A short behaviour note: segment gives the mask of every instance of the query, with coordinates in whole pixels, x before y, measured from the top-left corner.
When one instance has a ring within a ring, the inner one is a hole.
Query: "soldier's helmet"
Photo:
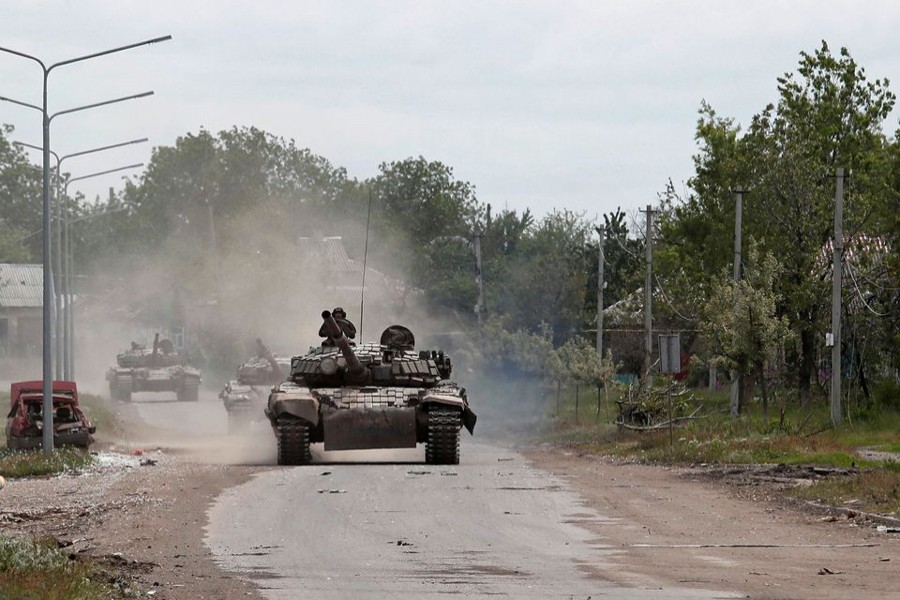
[[[346,319],[346,313],[342,307],[335,307],[332,311],[332,315],[336,318],[341,318]]]

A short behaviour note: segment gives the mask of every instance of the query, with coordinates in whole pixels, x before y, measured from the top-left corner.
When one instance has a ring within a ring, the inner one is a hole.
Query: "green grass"
[[[111,408],[109,402],[101,396],[90,394],[79,394],[79,403],[82,409],[96,429],[94,438],[99,441],[110,441],[121,438],[123,431],[122,425],[118,420],[115,413]]]
[[[0,535],[0,598],[22,600],[97,600],[122,597],[101,581],[99,575],[90,563],[70,559],[67,553],[59,549],[53,540],[36,540]]]
[[[889,410],[846,418],[839,428],[832,428],[828,404],[819,400],[804,408],[788,403],[771,402],[767,416],[763,414],[759,403],[752,403],[736,420],[729,417],[727,392],[696,392],[690,410],[702,404],[701,417],[674,429],[672,443],[668,429],[640,432],[619,429],[611,422],[617,412],[615,402],[619,393],[610,391],[609,406],[604,395],[598,419],[596,405],[596,393],[581,394],[579,412],[576,420],[574,387],[565,388],[558,411],[555,402],[545,405],[551,424],[543,434],[542,440],[561,445],[577,447],[584,451],[661,464],[780,464],[851,468],[859,468],[858,476],[829,478],[810,487],[795,490],[797,494],[835,504],[841,504],[853,499],[859,500],[857,508],[873,512],[893,513],[900,510],[900,463],[861,459],[856,449],[869,447],[888,452],[900,452],[900,413]]]
[[[888,513],[900,516],[900,469],[889,469],[862,470],[853,475],[842,477],[831,477],[807,487],[799,487],[790,491],[792,496],[838,506],[845,505],[868,513]]]
[[[0,447],[0,476],[11,478],[20,477],[52,475],[84,468],[91,464],[92,458],[89,453],[81,449],[63,448],[55,450],[51,455],[45,455],[42,450],[20,451]]]

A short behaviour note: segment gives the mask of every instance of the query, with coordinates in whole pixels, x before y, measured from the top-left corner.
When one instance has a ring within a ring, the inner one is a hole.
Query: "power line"
[[[663,299],[673,312],[681,319],[689,322],[695,320],[697,316],[691,317],[687,317],[681,314],[676,308],[666,293],[662,285],[661,285],[659,277],[654,273],[653,276],[658,288],[661,293]]]
[[[848,273],[853,281],[854,287],[860,300],[869,311],[876,316],[881,317],[889,316],[891,312],[880,313],[873,309],[865,299],[862,294],[852,269],[850,261],[849,260],[844,263],[846,264]]]

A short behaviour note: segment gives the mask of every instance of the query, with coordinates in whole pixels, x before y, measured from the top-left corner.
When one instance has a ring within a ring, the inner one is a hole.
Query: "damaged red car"
[[[7,447],[13,449],[33,449],[41,447],[43,435],[43,381],[26,381],[11,383],[10,394],[11,407],[7,418],[6,433]],[[54,447],[71,446],[86,448],[94,441],[92,435],[96,430],[79,406],[77,386],[74,381],[52,381],[53,409]]]

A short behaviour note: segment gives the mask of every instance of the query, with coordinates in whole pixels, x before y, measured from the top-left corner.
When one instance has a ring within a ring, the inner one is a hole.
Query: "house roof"
[[[0,263],[0,308],[26,308],[41,307],[43,303],[43,267],[39,264],[10,264]]]

